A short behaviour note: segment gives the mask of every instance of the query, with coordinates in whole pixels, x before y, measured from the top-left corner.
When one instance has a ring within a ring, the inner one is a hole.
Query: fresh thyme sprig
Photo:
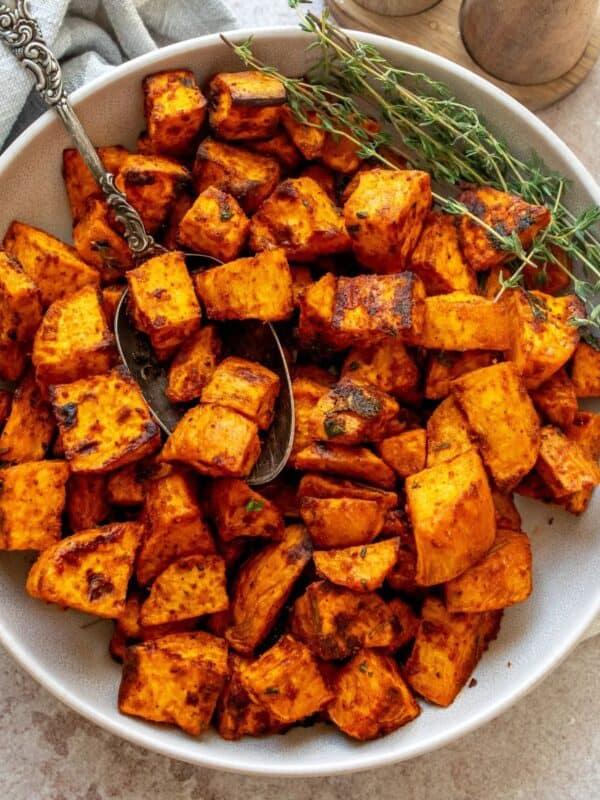
[[[600,207],[593,207],[576,216],[562,202],[567,183],[565,178],[549,170],[536,157],[527,162],[514,155],[503,141],[492,133],[476,110],[456,100],[447,86],[425,75],[393,67],[372,45],[353,39],[334,25],[326,11],[319,17],[307,12],[301,19],[301,28],[315,37],[308,49],[318,49],[320,57],[304,78],[289,78],[254,56],[251,40],[236,45],[224,39],[246,65],[278,78],[284,83],[290,107],[300,121],[351,141],[357,146],[360,157],[376,159],[388,168],[397,168],[383,148],[390,148],[406,157],[413,167],[426,169],[443,189],[432,193],[440,208],[452,214],[466,215],[485,228],[490,238],[513,257],[509,276],[501,279],[500,295],[507,289],[522,285],[525,265],[540,269],[540,264],[553,263],[566,272],[572,282],[573,290],[585,305],[587,317],[572,320],[582,331],[583,336],[597,346],[596,337],[600,337],[600,307],[596,303],[600,290],[600,242],[593,230],[600,220]],[[517,235],[507,236],[482,221],[454,197],[457,186],[464,183],[489,186],[517,194],[530,203],[548,205],[552,210],[551,224],[539,234],[530,250],[526,253]],[[372,110],[396,134],[403,146],[393,145],[387,129],[373,134],[364,123]],[[582,277],[576,276],[569,266],[571,259],[581,265]],[[292,8],[307,0],[288,0]]]

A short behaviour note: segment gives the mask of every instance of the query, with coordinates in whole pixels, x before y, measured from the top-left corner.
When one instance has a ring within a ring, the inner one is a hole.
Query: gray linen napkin
[[[29,9],[38,20],[44,37],[61,61],[66,89],[68,93],[85,83],[129,59],[174,42],[209,33],[224,31],[235,27],[235,19],[221,0],[30,0]],[[4,148],[38,116],[46,109],[31,87],[31,78],[4,47],[0,46],[0,149]]]

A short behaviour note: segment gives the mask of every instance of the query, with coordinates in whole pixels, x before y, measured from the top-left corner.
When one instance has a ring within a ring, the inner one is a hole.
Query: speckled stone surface
[[[500,718],[442,750],[396,766],[360,774],[325,779],[299,780],[248,778],[200,769],[143,751],[108,734],[71,712],[20,670],[10,656],[0,648],[0,799],[5,800],[220,800],[250,797],[254,800],[478,800],[485,798],[496,800],[594,800],[600,796],[600,701],[598,691],[600,668],[600,636],[583,643],[542,685]],[[572,95],[540,115],[564,139],[594,174],[600,180],[600,63],[584,84]],[[228,0],[242,27],[294,23],[295,15],[283,0]]]

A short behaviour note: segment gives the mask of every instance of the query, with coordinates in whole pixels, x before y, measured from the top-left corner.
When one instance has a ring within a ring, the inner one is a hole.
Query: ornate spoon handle
[[[124,194],[115,187],[113,174],[107,172],[94,147],[69,101],[64,89],[60,64],[45,42],[36,20],[30,15],[27,0],[17,0],[15,9],[0,2],[0,40],[10,49],[12,53],[34,77],[36,89],[45,103],[55,109],[69,133],[75,145],[104,194],[107,201],[114,211],[115,217],[124,226],[126,240],[134,256],[146,258],[163,250],[146,231],[138,213],[127,200]]]

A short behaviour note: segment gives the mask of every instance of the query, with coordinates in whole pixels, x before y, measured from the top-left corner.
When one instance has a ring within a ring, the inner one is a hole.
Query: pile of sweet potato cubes
[[[76,151],[64,152],[64,177],[74,221],[73,247],[19,220],[11,223],[0,253],[0,376],[19,383],[14,395],[1,394],[0,548],[40,551],[26,584],[30,595],[117,621],[109,652],[125,665],[118,699],[121,711],[199,734],[215,719],[218,732],[227,739],[278,732],[311,718],[329,720],[352,738],[369,739],[391,732],[419,715],[418,697],[443,707],[453,702],[499,627],[502,609],[526,599],[531,591],[531,552],[513,497],[513,491],[559,504],[575,514],[583,512],[599,479],[600,417],[578,410],[578,398],[600,395],[600,354],[582,341],[570,319],[583,313],[562,271],[551,264],[525,270],[528,290],[510,289],[495,303],[507,255],[474,219],[433,211],[429,175],[399,163],[396,171],[360,161],[352,144],[294,118],[279,81],[256,73],[217,74],[203,95],[191,72],[181,69],[148,76],[143,82],[146,124],[134,154],[119,145],[99,148],[100,156],[153,235],[174,251],[135,267],[121,231]],[[240,318],[280,322],[291,360],[296,414],[294,450],[281,478],[258,493],[246,483],[275,412],[280,380],[265,366],[222,354],[219,327]],[[115,305],[128,284],[131,316],[169,367],[169,398],[188,409],[170,438],[164,441],[135,383],[118,362],[112,329]],[[550,211],[490,188],[466,188],[460,199],[484,223],[518,235],[525,248],[550,221]],[[178,248],[209,254],[225,263],[191,277]]]

